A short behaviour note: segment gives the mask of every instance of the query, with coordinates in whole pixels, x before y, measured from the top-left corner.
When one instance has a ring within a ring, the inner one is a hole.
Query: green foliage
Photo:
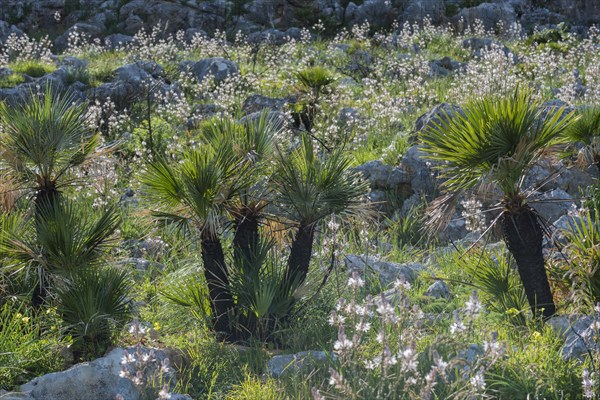
[[[566,276],[572,287],[572,292],[574,299],[591,309],[600,301],[600,228],[597,217],[592,211],[586,210],[580,214],[580,217],[572,220],[566,235],[568,240],[567,253],[569,255],[570,267]]]
[[[273,248],[273,243],[267,242],[263,239],[250,254],[250,260],[239,258],[235,260],[230,270],[230,289],[237,305],[235,323],[239,324],[239,329],[249,331],[256,340],[263,341],[273,341],[273,332],[278,330],[291,312],[294,301],[294,293],[298,285],[296,281],[289,285],[283,284],[285,280],[285,265],[277,254],[279,250]]]
[[[561,22],[554,28],[544,28],[543,30],[535,32],[526,39],[526,43],[529,44],[537,43],[538,44],[555,44],[567,38],[568,32],[568,27],[565,22]]]
[[[55,92],[49,83],[45,89],[45,93],[41,96],[33,92],[29,92],[25,101],[15,106],[5,103],[0,104],[0,123],[4,126],[0,138],[0,148],[3,162],[9,167],[16,182],[25,188],[36,191],[43,190],[53,192],[58,190],[61,185],[68,183],[67,174],[73,168],[83,164],[94,156],[94,152],[99,144],[97,135],[88,128],[85,104],[76,102],[72,94],[61,95]]]
[[[528,308],[528,302],[522,285],[515,267],[506,253],[502,252],[493,255],[486,251],[480,254],[478,252],[470,253],[466,259],[464,264],[466,273],[472,278],[472,282],[480,291],[482,299],[489,310],[497,313],[503,318],[515,325],[525,325],[527,321],[524,313]]]
[[[23,74],[34,78],[38,78],[46,75],[56,70],[56,66],[39,60],[28,60],[24,61],[21,61],[11,64],[11,69],[16,73]]]
[[[62,358],[57,356],[58,347],[66,345],[59,341],[57,333],[48,330],[48,322],[41,318],[45,315],[36,314],[29,309],[19,305],[12,299],[0,305],[0,389],[9,390],[39,375],[59,370],[62,366]]]
[[[366,194],[367,182],[361,182],[358,173],[350,173],[351,159],[345,155],[343,149],[336,149],[331,153],[321,157],[316,153],[310,136],[303,136],[302,145],[288,156],[280,154],[278,158],[278,167],[274,182],[275,187],[280,195],[280,201],[290,213],[293,220],[300,221],[311,224],[329,215],[347,212],[365,211],[365,207],[360,200],[360,196]]]
[[[14,73],[9,75],[0,77],[0,88],[11,88],[16,86],[25,82],[25,79],[22,74],[18,74]]]
[[[132,283],[127,271],[114,268],[97,268],[78,271],[68,282],[67,286],[58,290],[58,312],[66,325],[66,332],[73,337],[74,350],[80,354],[84,360],[102,356],[114,342],[116,332],[130,319],[132,300],[129,296],[132,288]]]
[[[581,382],[581,369],[578,360],[564,360],[562,354],[563,340],[554,333],[551,327],[547,326],[537,331],[516,330],[512,332],[513,348],[503,360],[492,368],[486,375],[486,380],[496,397],[502,399],[513,399],[524,400],[529,398],[552,399],[582,399]]]
[[[225,398],[227,400],[277,400],[282,398],[281,390],[275,380],[268,378],[267,380],[263,381],[249,374],[247,374],[243,382],[232,387]]]
[[[35,272],[32,277],[43,280],[55,279],[59,276],[66,277],[82,269],[98,265],[111,243],[110,239],[119,225],[119,218],[114,208],[110,208],[98,216],[65,199],[55,203],[46,203],[44,207],[38,208],[37,218],[30,220],[28,225],[22,226],[11,226],[0,238],[0,250],[12,263],[6,266],[10,270],[22,268]]]
[[[600,106],[591,106],[582,108],[577,111],[578,119],[573,123],[571,127],[566,133],[570,143],[573,144],[575,142],[583,144],[585,147],[577,153],[580,158],[580,162],[588,164],[593,163],[600,169]],[[571,145],[567,148],[570,153],[576,153],[575,147]]]
[[[511,197],[520,192],[520,183],[526,171],[540,156],[547,147],[563,140],[561,136],[573,121],[573,113],[565,114],[563,109],[554,109],[546,116],[546,110],[526,91],[518,90],[513,95],[503,98],[492,98],[472,101],[465,106],[463,113],[458,113],[452,118],[442,119],[440,124],[433,124],[423,131],[421,137],[429,158],[447,162],[443,167],[442,176],[447,179],[442,186],[453,192],[466,190],[482,183],[495,182],[506,196]]]
[[[221,398],[236,385],[242,384],[249,373],[257,375],[263,373],[262,369],[266,362],[266,354],[260,348],[249,347],[238,349],[215,342],[205,337],[193,336],[178,345],[186,355],[186,362],[180,370],[181,379],[179,384],[182,388],[181,392],[187,393],[195,399],[206,399]]]

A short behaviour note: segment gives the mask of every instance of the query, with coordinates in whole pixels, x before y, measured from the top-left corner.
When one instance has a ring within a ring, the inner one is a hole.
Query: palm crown
[[[34,190],[39,198],[44,194],[51,196],[56,192],[70,169],[85,162],[92,156],[99,143],[99,137],[88,125],[85,104],[76,102],[73,95],[60,95],[54,92],[52,87],[48,85],[44,94],[40,96],[31,92],[23,102],[15,106],[4,103],[0,104],[0,153],[10,175],[24,187]]]
[[[526,91],[517,91],[511,96],[502,98],[477,100],[468,104],[462,113],[458,113],[453,117],[427,128],[421,136],[425,150],[431,159],[445,161],[441,175],[447,179],[443,184],[448,191],[463,191],[485,182],[497,184],[506,197],[513,197],[520,193],[523,179],[528,169],[540,156],[547,147],[559,143],[572,120],[572,114],[564,115],[564,109],[546,109]]]

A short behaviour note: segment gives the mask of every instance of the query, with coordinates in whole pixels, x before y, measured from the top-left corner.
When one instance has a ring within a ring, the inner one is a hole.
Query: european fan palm
[[[297,229],[293,239],[285,277],[285,285],[302,284],[308,273],[315,233],[315,227],[318,222],[329,215],[344,212],[359,211],[361,205],[360,198],[367,190],[366,182],[361,182],[358,174],[350,172],[350,159],[344,155],[343,149],[337,149],[323,157],[318,156],[315,152],[311,138],[305,135],[300,146],[288,156],[280,154],[274,180],[274,184],[279,196],[280,201],[289,214],[289,218],[297,223]]]
[[[196,228],[200,233],[201,253],[214,321],[214,329],[219,332],[231,332],[229,317],[232,313],[233,299],[229,289],[229,276],[219,234],[226,211],[234,215],[234,251],[238,256],[249,255],[254,243],[258,243],[258,216],[254,209],[259,205],[251,202],[247,195],[256,179],[256,161],[269,151],[275,127],[268,122],[265,115],[257,122],[249,121],[243,124],[228,120],[210,120],[201,127],[203,143],[200,148],[184,154],[182,163],[178,165],[169,164],[166,160],[159,160],[150,164],[144,182],[150,197],[158,206],[156,216]]]
[[[99,144],[98,135],[89,128],[86,113],[87,107],[84,103],[78,102],[72,94],[61,95],[55,92],[49,84],[44,94],[30,92],[21,103],[14,105],[7,103],[0,104],[0,153],[4,166],[4,173],[12,178],[15,184],[34,193],[37,208],[43,202],[54,202],[59,195],[61,186],[68,183],[68,173],[72,168],[82,164],[91,157]]]
[[[63,198],[52,203],[40,202],[37,218],[27,221],[30,225],[14,224],[0,233],[0,251],[11,261],[3,267],[8,270],[19,270],[36,271],[36,283],[32,300],[35,305],[40,305],[46,297],[52,281],[61,278],[67,280],[81,270],[97,266],[102,258],[120,221],[114,208],[109,208],[97,217],[92,213],[79,208],[69,200]]]
[[[549,317],[555,313],[555,307],[545,269],[542,251],[543,229],[537,213],[529,205],[522,185],[526,172],[548,147],[558,142],[573,121],[573,114],[565,114],[564,109],[546,109],[527,92],[517,90],[514,94],[504,98],[491,98],[469,102],[462,112],[423,131],[421,138],[429,158],[443,162],[442,176],[446,179],[442,184],[445,193],[434,202],[432,222],[441,225],[450,218],[454,204],[459,196],[467,190],[485,184],[493,184],[503,192],[501,203],[503,208],[500,217],[505,241],[517,264],[520,277],[524,286],[528,301],[535,315],[543,307],[543,317]]]

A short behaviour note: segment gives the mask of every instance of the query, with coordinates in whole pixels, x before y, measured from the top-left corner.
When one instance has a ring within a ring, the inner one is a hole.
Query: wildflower
[[[409,290],[411,289],[411,285],[405,278],[402,274],[394,281],[393,285],[395,289],[400,291],[404,289],[405,290]]]
[[[406,347],[399,353],[399,357],[402,361],[402,365],[401,369],[403,372],[407,372],[411,371],[416,372],[418,367],[417,353],[414,341],[410,346]]]
[[[536,331],[534,331],[531,336],[532,340],[534,341],[538,341],[542,336],[540,332]]]
[[[339,372],[332,368],[329,368],[330,375],[329,384],[333,386],[337,389],[341,391],[349,391],[348,385],[347,385],[345,380]]]
[[[123,356],[121,359],[121,365],[123,365],[132,364],[136,362],[136,359],[134,355],[129,353],[126,349]]]
[[[371,323],[363,320],[362,318],[356,325],[355,327],[356,331],[365,333],[369,331],[371,326]]]
[[[136,374],[131,380],[134,385],[139,386],[143,385],[143,372],[138,370]]]
[[[450,332],[453,334],[458,332],[462,332],[466,330],[466,327],[460,318],[457,311],[454,311],[453,314],[454,318],[454,322],[450,325]]]
[[[168,385],[165,384],[159,392],[159,400],[166,400],[171,398],[172,397],[170,393],[169,394],[169,389]]]
[[[313,395],[313,400],[324,400],[324,398],[320,393],[318,389],[314,387],[312,387],[311,391],[312,397]]]
[[[510,316],[514,316],[519,314],[519,310],[518,310],[515,308],[510,308],[506,310],[505,313]]]
[[[475,390],[480,391],[484,390],[486,385],[485,383],[484,374],[484,369],[480,368],[477,372],[470,380],[471,385],[473,386]]]
[[[344,353],[345,351],[350,350],[353,346],[353,342],[347,338],[343,325],[340,325],[338,332],[338,338],[339,339],[334,342],[334,350],[335,350],[340,353]]]
[[[169,358],[164,358],[161,363],[161,365],[160,369],[161,373],[169,373],[170,371],[170,366],[169,368],[170,362]]]
[[[475,316],[476,315],[480,312],[482,307],[480,302],[479,301],[478,295],[476,290],[475,289],[472,293],[471,297],[469,299],[465,304],[465,310],[467,314]]]
[[[135,336],[136,337],[141,337],[145,334],[147,330],[142,325],[138,319],[134,319],[129,329],[129,333]]]
[[[353,289],[357,289],[364,286],[365,282],[364,281],[358,274],[355,270],[353,273],[352,271],[352,275],[348,280],[348,287],[352,288]]]
[[[589,399],[595,398],[594,397],[594,389],[595,381],[587,368],[586,367],[583,371],[583,381],[582,379],[583,392],[584,398]]]
[[[341,315],[340,315],[334,311],[333,310],[328,321],[331,326],[338,326],[343,325],[345,321],[345,317]]]
[[[489,354],[490,357],[494,359],[499,358],[502,353],[503,349],[502,344],[497,341],[497,333],[493,331],[491,341],[484,341],[483,344],[484,351]],[[541,333],[540,335],[539,332],[533,332],[536,333],[541,337]]]
[[[23,323],[29,323],[30,319],[30,317],[26,316],[24,317],[22,317],[21,320]]]

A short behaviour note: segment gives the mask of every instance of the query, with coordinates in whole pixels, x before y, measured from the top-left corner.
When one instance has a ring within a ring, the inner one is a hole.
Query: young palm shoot
[[[590,106],[578,111],[579,118],[568,131],[567,135],[571,142],[578,142],[584,145],[580,152],[583,159],[581,161],[594,164],[600,173],[600,106]]]
[[[521,280],[534,315],[541,312],[546,319],[555,313],[555,306],[545,270],[542,250],[543,231],[538,214],[528,203],[527,195],[522,186],[526,173],[548,147],[559,142],[574,120],[573,113],[566,114],[562,108],[547,110],[527,92],[517,90],[514,94],[505,98],[491,98],[469,102],[462,112],[423,131],[421,138],[429,158],[443,162],[442,171],[444,194],[434,202],[431,224],[434,230],[442,227],[450,218],[458,197],[467,190],[486,184],[492,184],[504,194],[500,201],[503,209],[499,219],[502,225],[505,243],[516,261]]]

